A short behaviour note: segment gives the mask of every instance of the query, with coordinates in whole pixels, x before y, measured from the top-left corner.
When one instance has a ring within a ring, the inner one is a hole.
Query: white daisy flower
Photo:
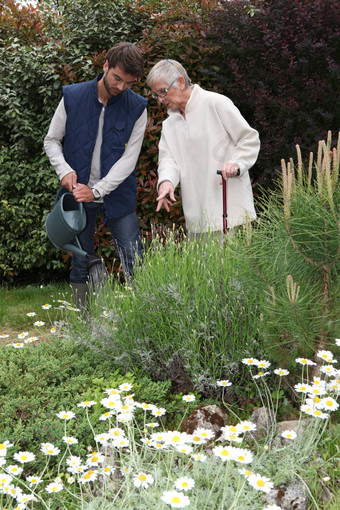
[[[247,464],[251,463],[253,459],[253,455],[251,451],[246,449],[236,448],[235,447],[234,454],[234,459],[235,461],[243,464]]]
[[[181,490],[179,491],[183,490],[185,492],[190,490],[195,486],[195,482],[193,478],[187,477],[181,477],[176,480],[174,486],[175,484],[176,489]]]
[[[52,482],[47,485],[45,490],[50,494],[55,493],[62,491],[64,487],[63,486],[60,482]]]
[[[93,470],[89,470],[82,474],[82,475],[79,479],[79,483],[84,484],[95,481],[96,480],[98,476],[98,472]]]
[[[156,417],[165,415],[166,411],[166,409],[164,408],[157,408],[155,407],[151,412],[152,415]]]
[[[319,350],[316,355],[320,358],[327,361],[330,359],[333,359],[333,353],[331,351],[325,350]]]
[[[309,393],[311,388],[310,385],[303,383],[299,383],[295,385],[294,388],[297,392],[305,393]]]
[[[159,427],[159,423],[155,422],[150,422],[152,423],[146,423],[145,425],[146,427],[155,428]]]
[[[244,358],[243,360],[242,358],[242,363],[248,365],[257,365],[258,361],[257,359],[253,358]]]
[[[259,372],[255,375],[253,375],[254,380],[255,379],[258,379],[270,374],[270,372],[265,372],[261,371]]]
[[[322,372],[328,375],[333,376],[337,373],[336,369],[331,365],[325,365],[320,368],[320,372]]]
[[[98,434],[95,436],[94,437],[95,442],[103,445],[107,445],[111,437],[109,433],[101,433],[103,434]]]
[[[243,420],[245,421],[242,421],[236,425],[236,431],[239,433],[250,432],[256,430],[256,424],[252,423],[254,422]]]
[[[312,366],[316,365],[316,363],[306,358],[297,358],[295,361],[300,364],[303,365]]]
[[[47,444],[47,446],[46,447],[43,443],[41,449],[42,453],[43,453],[48,456],[56,456],[60,453],[60,449],[51,444]]]
[[[274,372],[276,375],[282,376],[285,376],[289,374],[289,371],[285,369],[279,368],[277,369],[275,369]]]
[[[35,323],[34,321],[34,326],[39,327],[41,327],[45,325],[45,322],[41,321],[36,321]]]
[[[262,360],[258,361],[254,364],[260,368],[264,369],[268,368],[271,364],[269,361],[265,360]]]
[[[0,443],[0,457],[5,457],[7,454],[7,448],[9,448],[13,446],[14,445],[7,440],[2,443]]]
[[[87,400],[77,404],[78,407],[87,408],[89,408],[96,404],[97,404],[97,402],[92,400],[90,401]]]
[[[75,418],[75,413],[71,411],[61,411],[55,415],[62,420],[69,420]]]
[[[75,438],[71,436],[63,436],[62,439],[64,443],[71,445],[76,444],[78,443],[78,439]]]
[[[193,436],[192,439],[195,444],[195,442],[194,437],[197,436],[201,437],[202,439],[207,441],[208,440],[212,439],[215,437],[215,433],[210,429],[204,428],[199,428],[195,429],[192,435]]]
[[[220,380],[216,382],[217,386],[224,387],[228,387],[232,385],[232,383],[228,380]]]
[[[130,383],[125,382],[125,383],[120,384],[118,388],[121,391],[130,391],[132,389],[133,385]]]
[[[133,482],[134,486],[138,488],[142,487],[142,488],[146,489],[151,485],[154,483],[154,479],[152,475],[144,472],[140,472],[133,477]]]
[[[274,486],[273,482],[268,478],[257,473],[258,474],[253,474],[248,477],[247,479],[250,485],[256,490],[261,491],[267,493],[269,493]]]
[[[23,339],[27,337],[29,333],[27,332],[23,332],[17,335],[18,340],[19,339]]]
[[[21,476],[19,475],[23,472],[23,468],[18,466],[19,465],[8,465],[7,467],[6,465],[5,471],[10,474],[12,474],[16,476]]]
[[[53,307],[52,306],[51,304],[44,304],[43,306],[42,304],[42,309],[47,310]]]
[[[95,467],[104,462],[105,460],[105,455],[101,454],[97,452],[93,452],[87,456],[86,465],[89,466]]]
[[[235,460],[235,448],[231,446],[218,446],[213,448],[213,454],[216,456],[220,457],[220,459],[224,462],[230,460]]]
[[[183,508],[190,505],[190,499],[180,491],[164,491],[162,497],[161,495],[161,500],[172,507],[173,508]]]
[[[187,394],[189,395],[184,395],[182,396],[182,400],[186,402],[192,402],[196,400],[195,395],[191,394]]]
[[[101,421],[105,421],[113,416],[115,414],[111,411],[108,411],[106,412],[101,415],[100,414],[99,420]]]
[[[190,457],[194,460],[198,462],[205,462],[207,460],[207,456],[205,454],[199,453],[198,454],[194,454]]]
[[[320,404],[320,408],[324,410],[332,411],[336,411],[339,407],[339,405],[335,399],[330,396],[329,396],[322,399],[321,398]]]
[[[22,343],[12,343],[14,344],[10,344],[15,348],[19,348],[17,349],[21,348],[24,348],[24,345],[26,344]]]
[[[28,317],[32,317],[36,316],[36,313],[34,312],[30,312],[26,314]]]
[[[29,486],[32,487],[37,485],[43,482],[43,479],[39,476],[35,476],[31,475],[26,478],[26,481],[29,482]]]
[[[35,460],[35,456],[33,453],[26,451],[21,451],[19,452],[14,454],[13,457],[16,460],[22,464],[34,461]]]
[[[293,430],[285,430],[281,432],[281,437],[288,439],[294,440],[297,436],[296,432]]]
[[[180,453],[187,455],[191,454],[193,451],[193,447],[189,445],[186,444],[182,444],[175,447],[175,449]],[[163,445],[164,450],[166,447],[166,445]]]

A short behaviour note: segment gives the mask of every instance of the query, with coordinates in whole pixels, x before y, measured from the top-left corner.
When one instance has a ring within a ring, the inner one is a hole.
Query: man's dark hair
[[[141,51],[138,47],[131,43],[119,43],[109,49],[104,60],[108,61],[108,67],[110,68],[118,65],[126,73],[136,77],[137,78],[142,77],[143,73],[143,55]]]

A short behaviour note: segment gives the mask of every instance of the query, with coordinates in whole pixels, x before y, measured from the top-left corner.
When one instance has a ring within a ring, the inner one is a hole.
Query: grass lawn
[[[24,332],[43,338],[50,335],[50,330],[55,321],[62,320],[65,316],[65,310],[59,308],[61,304],[58,300],[64,300],[71,303],[71,290],[68,283],[63,284],[50,284],[46,286],[29,286],[9,289],[5,287],[0,287],[0,346],[18,341],[18,335]],[[42,326],[34,326],[35,321],[40,321],[46,323]],[[42,308],[45,305],[51,305],[51,307],[46,309]],[[27,314],[34,312],[34,316],[27,316]],[[5,337],[2,335],[9,335]]]

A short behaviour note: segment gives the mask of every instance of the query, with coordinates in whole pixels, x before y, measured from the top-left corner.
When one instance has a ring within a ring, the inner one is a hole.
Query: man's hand
[[[156,212],[161,211],[159,210],[163,207],[169,212],[171,208],[172,202],[176,201],[174,194],[174,188],[171,182],[169,181],[163,181],[160,185],[158,191],[158,195],[157,199],[158,203],[156,210]],[[165,197],[169,195],[170,200]]]
[[[72,191],[74,197],[77,202],[93,202],[95,199],[91,187],[90,189],[87,185],[81,184],[76,184],[76,185]]]
[[[226,162],[222,164],[222,166],[221,170],[223,179],[234,177],[238,175],[239,167],[237,163],[235,162]],[[221,178],[220,184],[222,184],[223,180]]]
[[[76,172],[73,171],[65,175],[61,181],[61,186],[62,186],[68,190],[70,192],[72,192],[75,186],[76,188],[77,184],[77,176]]]

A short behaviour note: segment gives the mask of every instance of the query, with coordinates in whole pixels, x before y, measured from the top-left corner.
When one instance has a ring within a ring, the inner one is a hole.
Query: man
[[[152,91],[152,97],[168,108],[168,118],[163,122],[159,150],[159,159],[158,172],[159,178],[157,211],[164,207],[168,212],[172,201],[175,201],[174,188],[181,183],[182,202],[189,238],[195,238],[203,233],[223,231],[221,182],[215,173],[221,169],[223,178],[228,180],[228,227],[233,228],[244,223],[248,219],[253,220],[256,216],[253,201],[253,195],[248,171],[257,159],[260,143],[257,131],[251,128],[230,99],[220,94],[204,90],[197,85],[192,85],[186,71],[181,64],[174,60],[160,60],[148,73],[147,82]]]
[[[143,55],[137,47],[130,43],[118,43],[107,52],[103,70],[94,80],[70,85],[63,87],[63,96],[54,115],[44,142],[44,147],[65,191],[72,192],[76,201],[83,202],[87,216],[87,223],[83,232],[78,236],[83,250],[90,254],[94,254],[94,236],[97,214],[102,213],[111,232],[126,275],[132,274],[136,257],[142,257],[139,225],[135,211],[137,186],[135,175],[135,168],[142,144],[147,118],[146,108],[147,100],[130,90],[131,86],[140,81],[143,71]],[[85,258],[73,255],[70,282],[78,305],[84,306],[88,290],[87,262]]]

